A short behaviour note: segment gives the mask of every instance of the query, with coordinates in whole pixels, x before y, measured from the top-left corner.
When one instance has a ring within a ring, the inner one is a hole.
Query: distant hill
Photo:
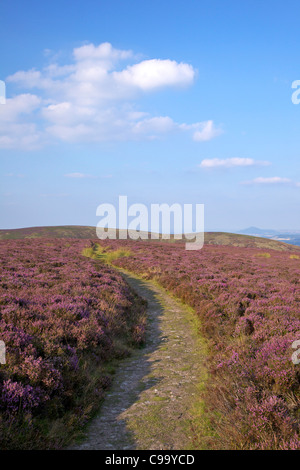
[[[46,238],[87,239],[97,239],[96,231],[95,227],[87,226],[55,226],[51,227],[35,227],[16,229],[0,230],[0,240],[21,239]],[[247,235],[222,232],[205,232],[205,244],[233,246],[238,247],[249,247],[263,249],[271,249],[279,251],[296,251],[300,250],[300,247],[291,245],[267,238],[256,237]],[[169,241],[174,242],[174,238]]]
[[[257,236],[283,242],[289,244],[296,245],[300,246],[300,232],[294,231],[295,232],[285,231],[278,231],[270,229],[262,229],[255,227],[249,227],[249,228],[236,232],[239,234],[245,234],[258,237]]]
[[[300,247],[267,238],[260,237],[247,235],[238,234],[221,232],[205,232],[205,244],[222,245],[241,247],[257,248],[266,250],[270,249],[278,251],[299,251]]]
[[[236,233],[241,234],[243,234],[256,236],[259,235],[263,236],[267,236],[267,234],[270,236],[278,234],[278,232],[274,230],[270,229],[261,229],[257,227],[252,227],[254,226],[241,230]]]

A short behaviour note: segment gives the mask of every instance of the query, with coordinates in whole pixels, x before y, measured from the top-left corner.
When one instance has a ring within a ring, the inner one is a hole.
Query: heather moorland
[[[18,240],[0,242],[0,338],[6,344],[6,364],[0,367],[0,449],[60,448],[72,439],[99,407],[105,390],[110,384],[115,360],[127,356],[133,347],[139,346],[143,340],[145,323],[144,304],[133,293],[120,275],[104,264],[97,264],[80,254],[85,244],[78,240],[70,242],[55,240]]]
[[[270,250],[266,252],[260,249],[219,246],[206,246],[200,251],[187,251],[179,244],[153,246],[143,243],[122,242],[124,246],[131,249],[131,255],[117,260],[116,264],[149,279],[154,279],[167,290],[195,309],[202,323],[201,333],[210,341],[210,378],[205,394],[205,399],[212,426],[211,445],[218,448],[261,449],[299,449],[300,398],[299,391],[300,372],[299,365],[294,365],[291,359],[293,342],[300,339],[300,260],[298,255]],[[121,242],[111,242],[103,243],[108,251]]]
[[[7,364],[0,369],[1,448],[60,447],[73,439],[98,409],[112,378],[111,369],[135,347],[143,344],[146,324],[145,304],[132,290],[118,271],[124,269],[143,279],[154,281],[170,294],[192,308],[200,323],[198,334],[208,345],[206,361],[207,379],[199,394],[199,404],[204,404],[199,424],[193,430],[193,448],[202,448],[204,440],[207,448],[242,449],[299,449],[299,385],[300,375],[299,366],[291,361],[292,343],[300,338],[300,289],[299,285],[300,259],[297,252],[268,250],[251,247],[205,245],[202,250],[186,251],[182,243],[106,240],[25,239],[1,241],[1,311],[0,334],[7,347]]]

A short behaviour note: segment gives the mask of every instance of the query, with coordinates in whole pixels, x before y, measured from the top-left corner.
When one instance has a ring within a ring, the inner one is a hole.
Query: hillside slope
[[[32,227],[16,229],[0,230],[0,240],[13,239],[41,238],[66,238],[89,239],[96,238],[96,231],[95,227],[85,226],[45,226],[43,227]]]
[[[81,239],[97,239],[96,228],[91,226],[47,226],[45,227],[33,227],[17,229],[0,230],[0,240],[38,238],[58,238]],[[205,244],[214,245],[219,245],[254,248],[266,249],[272,249],[278,251],[300,251],[300,247],[269,239],[245,235],[222,232],[205,232]],[[170,242],[174,241],[172,238]],[[167,242],[169,240],[162,240]]]

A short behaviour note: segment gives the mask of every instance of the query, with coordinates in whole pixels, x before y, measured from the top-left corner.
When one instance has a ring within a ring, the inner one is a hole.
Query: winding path
[[[187,450],[201,447],[195,437],[201,414],[201,402],[199,396],[199,390],[205,382],[206,373],[204,364],[205,356],[205,345],[197,331],[197,320],[191,310],[180,303],[155,284],[138,278],[122,271],[122,275],[138,295],[146,299],[148,303],[148,322],[145,347],[134,351],[130,357],[122,360],[116,372],[113,383],[105,398],[99,414],[92,422],[88,429],[86,438],[79,444],[71,447],[78,450],[93,449],[114,450],[131,449],[166,450]]]

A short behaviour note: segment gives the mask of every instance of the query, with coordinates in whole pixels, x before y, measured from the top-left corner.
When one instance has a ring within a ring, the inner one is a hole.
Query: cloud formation
[[[238,167],[261,166],[265,166],[270,164],[270,162],[266,161],[258,161],[251,158],[234,158],[222,159],[214,158],[212,159],[205,159],[199,164],[200,168],[229,168]]]
[[[196,71],[191,65],[168,59],[152,59],[139,61],[132,51],[115,49],[110,43],[103,43],[99,45],[89,44],[73,49],[73,61],[69,64],[60,65],[55,62],[40,70],[19,71],[7,78],[7,82],[20,87],[23,93],[7,100],[7,104],[0,107],[0,147],[11,148],[33,149],[55,141],[76,142],[100,142],[104,141],[153,139],[175,132],[183,132],[190,133],[193,139],[200,142],[211,140],[222,132],[211,120],[188,124],[175,122],[170,116],[151,116],[148,112],[137,110],[137,101],[144,94],[171,87],[180,88],[192,85],[195,79]]]
[[[75,173],[71,173],[65,174],[65,177],[70,178],[78,178],[80,179],[85,178],[89,178],[93,177],[91,175],[77,172],[73,172]]]
[[[201,141],[199,142],[208,141],[214,138],[223,133],[223,130],[220,128],[216,128],[212,120],[210,120],[202,123],[198,123],[197,128],[194,133],[193,138],[196,141]]]
[[[288,178],[280,177],[276,176],[274,177],[258,177],[250,181],[247,181],[242,184],[284,184],[291,183],[291,180]]]
[[[179,64],[175,61],[167,60],[154,59],[150,60],[145,60],[132,66],[128,66],[124,71],[114,73],[114,80],[122,86],[126,86],[140,89],[145,91],[152,90],[166,86],[184,86],[193,82],[195,75],[195,71],[191,65],[181,63]]]

